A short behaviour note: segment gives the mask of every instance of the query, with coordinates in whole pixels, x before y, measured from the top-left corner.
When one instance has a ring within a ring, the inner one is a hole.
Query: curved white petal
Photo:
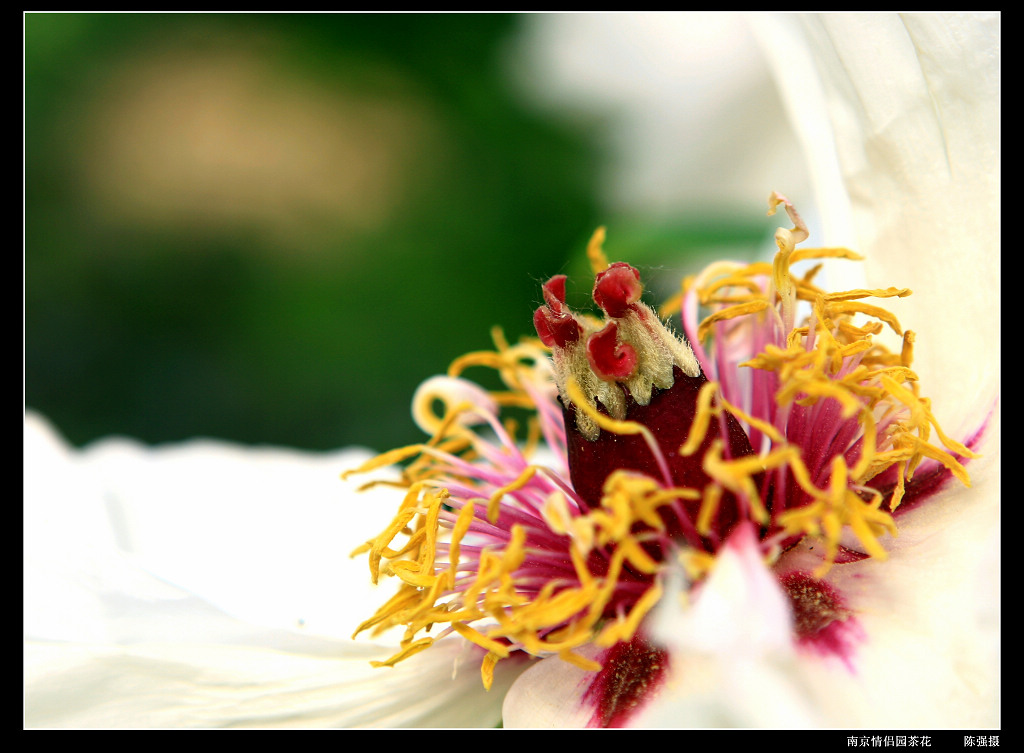
[[[792,643],[792,621],[789,603],[774,574],[764,565],[754,532],[745,526],[733,534],[716,560],[714,570],[695,595],[685,596],[676,589],[677,598],[665,598],[650,625],[653,637],[670,651],[670,678],[666,687],[633,722],[639,727],[778,727],[789,728],[814,726],[815,703],[796,678],[796,658]],[[693,600],[692,608],[686,609],[681,600]]]
[[[712,572],[703,585],[691,597],[694,603],[691,609],[680,611],[681,604],[665,599],[667,609],[657,613],[651,625],[654,638],[671,650],[688,650],[704,653],[729,655],[744,661],[770,654],[784,654],[790,650],[791,618],[789,604],[776,579],[763,562],[755,533],[751,524],[744,524],[733,533],[718,555]]]
[[[914,295],[894,303],[893,309],[905,326],[919,333],[915,367],[947,431],[974,431],[980,410],[987,411],[998,388],[999,352],[1000,14],[983,13],[764,15],[756,25],[794,127],[804,144],[824,223],[826,244],[846,244],[865,255],[865,277],[870,287],[910,286]]]
[[[495,726],[500,720],[500,701],[519,667],[498,665],[490,694],[481,691],[479,669],[482,653],[468,648],[462,639],[446,640],[392,668],[373,668],[369,661],[386,659],[394,648],[257,627],[222,614],[184,592],[172,601],[133,601],[122,595],[103,599],[123,638],[105,642],[25,640],[25,719],[28,727],[166,728],[171,727],[458,727]]]
[[[763,17],[762,42],[771,59],[792,120],[810,155],[834,154],[837,158],[809,160],[820,193],[828,243],[846,243],[866,254],[865,275],[870,286],[909,285],[915,293],[893,308],[904,325],[918,332],[914,366],[946,432],[962,438],[987,424],[982,459],[971,462],[972,488],[953,485],[900,520],[900,537],[890,543],[891,560],[837,567],[831,576],[858,607],[870,645],[861,653],[856,681],[839,686],[850,692],[822,694],[827,714],[844,724],[946,726],[992,726],[998,724],[998,500],[999,244],[999,15],[995,13],[948,14],[840,14]],[[814,667],[821,687],[837,688],[836,668]]]
[[[999,727],[999,611],[997,474],[981,473],[983,480],[976,490],[947,489],[901,520],[900,537],[889,543],[890,557],[885,561],[866,560],[834,567],[826,578],[851,610],[861,635],[847,663],[810,653],[800,664],[799,678],[815,691],[822,725],[854,727],[989,728]],[[786,554],[779,568],[814,568],[820,559],[802,547]],[[980,501],[964,510],[964,498],[976,493]]]
[[[206,439],[152,449],[129,439],[105,439],[80,452],[69,449],[36,415],[26,418],[27,451],[26,556],[36,570],[80,571],[114,586],[125,561],[202,598],[234,616],[262,626],[346,636],[388,593],[375,593],[369,583],[366,561],[348,556],[367,533],[391,518],[394,502],[390,495],[353,493],[354,485],[341,483],[340,473],[361,463],[369,454],[357,451],[318,454],[267,448],[246,448]],[[362,588],[346,588],[344,599],[339,594],[340,583],[367,584]]]
[[[683,205],[751,206],[759,211],[771,189],[803,191],[806,181],[798,145],[786,123],[762,56],[744,13],[711,12],[670,12],[545,14],[526,18],[520,75],[525,93],[563,117],[583,117],[606,143],[612,164],[600,187],[611,210],[637,213],[641,216],[677,216]]]
[[[525,671],[511,687],[504,699],[503,714],[503,727],[508,728],[585,728],[593,725],[596,709],[586,698],[596,677],[596,673],[572,665],[557,657],[549,657],[535,663]],[[578,653],[589,659],[595,659],[603,652],[592,645],[583,648]]]
[[[498,665],[492,693],[481,692],[480,655],[460,639],[445,641],[391,669],[370,667],[369,661],[388,659],[396,645],[349,639],[353,629],[387,598],[387,590],[371,587],[365,560],[348,557],[364,535],[392,516],[391,495],[355,494],[338,479],[341,471],[359,464],[368,454],[356,451],[319,454],[233,446],[208,440],[152,449],[127,440],[107,440],[80,452],[69,448],[39,416],[25,416],[25,635],[26,723],[30,726],[492,726],[499,721],[502,692],[520,668],[511,661]]]
[[[872,643],[859,667],[859,682],[845,687],[862,694],[858,702],[827,695],[844,707],[829,710],[854,724],[918,723],[925,726],[998,725],[998,556],[998,414],[992,415],[999,384],[999,15],[995,13],[838,15],[767,17],[764,38],[792,118],[808,149],[836,153],[837,161],[810,160],[820,187],[842,181],[850,202],[832,192],[821,208],[831,242],[849,243],[866,254],[865,272],[871,286],[910,285],[915,293],[893,307],[904,325],[919,332],[914,365],[946,431],[961,438],[988,422],[982,458],[969,464],[973,487],[952,486],[900,521],[900,537],[891,543],[892,559],[836,569],[847,574],[844,587],[864,612],[862,620]],[[876,688],[883,686],[900,702],[878,703]]]

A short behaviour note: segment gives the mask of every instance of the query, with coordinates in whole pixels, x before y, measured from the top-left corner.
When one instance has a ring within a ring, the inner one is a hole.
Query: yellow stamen
[[[564,648],[559,654],[560,659],[580,668],[587,671],[600,671],[601,665],[593,660],[583,657]]]
[[[840,314],[862,313],[879,319],[889,325],[892,330],[898,335],[903,335],[899,324],[894,315],[880,307],[856,301],[839,300],[831,302],[828,308],[830,315],[830,319]]]
[[[451,536],[448,575],[448,590],[455,590],[455,576],[458,568],[460,553],[461,541],[469,529],[474,518],[474,504],[470,501],[465,503],[460,511]]]
[[[626,618],[612,623],[602,630],[595,640],[597,646],[609,647],[620,641],[630,640],[636,633],[642,620],[650,610],[654,608],[660,600],[663,594],[663,590],[660,584],[656,582],[636,603]]]
[[[766,310],[769,306],[768,301],[757,300],[732,306],[716,312],[703,320],[698,328],[698,339],[703,341],[706,337],[712,325],[717,322],[751,314]]]
[[[496,663],[503,657],[493,652],[488,652],[481,665],[481,673],[482,679],[485,689],[489,691],[493,684],[493,676]]]
[[[825,301],[846,301],[869,297],[907,297],[913,292],[907,288],[900,288],[890,287],[885,289],[856,289],[847,291],[824,294]]]
[[[864,547],[868,554],[879,559],[885,559],[888,554],[877,538],[885,532],[895,536],[897,532],[895,524],[890,514],[880,509],[881,498],[877,494],[867,503],[849,487],[848,470],[842,455],[833,459],[830,483],[827,490],[819,489],[812,484],[802,463],[795,458],[791,465],[799,484],[814,497],[816,501],[802,507],[783,512],[779,517],[779,522],[787,533],[796,535],[805,534],[814,536],[824,535],[826,549],[826,559],[816,574],[823,575],[835,561],[843,526],[848,525]]]
[[[790,257],[790,263],[792,264],[809,259],[815,259],[838,258],[852,260],[863,260],[863,256],[846,248],[838,247],[805,247],[794,251]]]
[[[718,399],[723,409],[730,413],[738,419],[742,421],[766,435],[774,442],[780,444],[784,442],[783,435],[772,425],[764,421],[746,413],[719,396]]]
[[[492,523],[496,523],[498,518],[501,499],[510,492],[522,489],[533,477],[537,470],[536,466],[527,466],[521,474],[514,481],[499,489],[491,495],[488,507],[488,520]]]
[[[912,365],[913,353],[913,348],[916,336],[912,331],[907,330],[904,334],[903,344],[900,357],[900,361],[905,367],[909,367]]]
[[[429,647],[433,642],[433,638],[426,637],[404,646],[400,651],[385,661],[370,661],[371,665],[375,667],[393,666],[398,662],[403,660]]]
[[[424,445],[418,444],[395,449],[381,454],[367,461],[357,468],[346,471],[340,475],[344,481],[354,474],[362,474],[400,463],[421,453]]]
[[[607,258],[603,251],[603,245],[606,235],[606,231],[603,226],[596,229],[589,242],[587,248],[587,256],[591,266],[592,271],[596,275],[606,270],[609,265]]]
[[[679,454],[683,456],[689,456],[696,452],[705,439],[712,415],[712,402],[718,387],[717,383],[708,381],[700,390],[696,405],[694,420],[690,428],[686,441],[679,449]]]
[[[463,637],[479,646],[486,649],[497,658],[506,658],[509,653],[508,647],[498,642],[488,638],[476,630],[463,623],[456,622],[452,624],[453,629]]]

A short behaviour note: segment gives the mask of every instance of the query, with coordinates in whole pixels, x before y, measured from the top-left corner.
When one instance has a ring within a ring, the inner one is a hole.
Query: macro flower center
[[[644,618],[663,596],[668,573],[682,571],[695,595],[734,530],[754,530],[759,554],[769,568],[794,546],[813,541],[814,571],[780,574],[780,585],[791,600],[796,641],[838,647],[854,635],[851,612],[821,578],[834,566],[869,557],[886,558],[886,538],[898,534],[894,515],[920,466],[970,482],[961,462],[974,454],[941,431],[911,369],[914,338],[887,309],[866,300],[906,296],[907,288],[864,289],[830,293],[814,285],[820,263],[797,277],[792,266],[811,260],[860,258],[844,248],[796,249],[809,232],[786,198],[773,193],[769,215],[781,204],[795,226],[776,231],[777,255],[772,263],[718,263],[684,282],[682,294],[657,312],[642,301],[642,275],[628,263],[607,263],[599,230],[587,250],[595,276],[593,299],[604,318],[576,313],[566,305],[566,277],[554,276],[542,288],[544,303],[533,315],[538,338],[510,344],[494,330],[495,350],[468,354],[453,363],[447,375],[426,380],[413,399],[413,414],[431,440],[385,453],[345,476],[402,464],[400,480],[382,482],[403,489],[393,523],[355,552],[368,555],[371,579],[396,578],[399,589],[356,633],[402,627],[401,649],[383,665],[393,665],[454,632],[481,650],[482,681],[489,688],[496,663],[513,655],[558,656],[578,667],[598,671],[602,665],[579,652],[586,645],[625,653],[622,662],[646,660],[648,680],[663,671],[667,657],[644,641]],[[471,367],[496,370],[506,389],[487,392],[462,376]],[[899,353],[890,352],[872,338],[887,327],[903,339]],[[679,312],[684,334],[673,333],[660,316]],[[636,689],[610,694],[617,704]]]
[[[681,540],[711,553],[740,517],[733,493],[727,492],[720,501],[710,531],[699,534],[695,526],[699,501],[692,492],[701,492],[713,481],[703,467],[703,458],[713,450],[730,460],[754,455],[748,437],[734,416],[724,413],[721,421],[701,422],[710,406],[700,404],[707,381],[686,340],[669,330],[654,311],[640,300],[642,288],[639,271],[625,263],[606,264],[599,249],[590,248],[596,274],[593,298],[607,316],[600,324],[572,313],[565,304],[565,277],[557,276],[544,285],[545,305],[538,308],[533,319],[542,342],[550,348],[566,432],[568,463],[572,486],[587,511],[600,510],[605,497],[624,494],[629,506],[628,476],[618,476],[609,484],[609,476],[629,470],[656,481],[662,501],[652,519],[634,522],[661,531],[673,541]],[[695,426],[702,426],[702,436],[690,435]],[[570,331],[573,337],[559,336]]]

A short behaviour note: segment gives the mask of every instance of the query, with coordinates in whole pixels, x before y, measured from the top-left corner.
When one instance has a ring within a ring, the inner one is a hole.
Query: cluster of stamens
[[[401,649],[386,664],[393,664],[453,632],[484,649],[482,675],[489,686],[495,663],[517,651],[558,656],[584,668],[598,667],[577,652],[588,643],[609,647],[632,640],[661,596],[666,566],[679,560],[697,588],[723,543],[741,523],[755,527],[767,565],[804,539],[822,542],[820,565],[813,573],[780,574],[780,583],[792,593],[801,631],[816,633],[849,616],[820,578],[837,563],[886,555],[884,537],[897,534],[893,515],[921,463],[968,482],[961,460],[974,454],[940,430],[910,368],[913,334],[904,333],[901,353],[891,353],[871,340],[885,325],[902,334],[894,316],[862,299],[904,296],[910,291],[896,288],[826,293],[813,284],[816,268],[797,279],[790,265],[812,258],[858,258],[846,249],[794,249],[808,233],[786,199],[775,195],[772,206],[783,204],[796,227],[777,232],[778,253],[773,264],[717,265],[685,284],[678,305],[687,339],[673,334],[644,302],[639,271],[624,263],[607,264],[597,234],[588,251],[596,274],[593,297],[605,321],[573,313],[566,304],[566,277],[557,275],[543,286],[544,303],[533,317],[539,338],[511,346],[496,333],[496,351],[468,355],[455,363],[447,376],[428,381],[417,395],[413,412],[432,440],[385,453],[350,474],[405,463],[399,483],[406,493],[392,524],[358,551],[368,553],[372,580],[391,575],[401,583],[396,595],[356,631],[405,626]],[[460,376],[471,365],[496,369],[508,389],[488,394]],[[505,406],[532,412],[526,428],[498,417]],[[552,454],[542,462],[531,455],[542,440]],[[801,301],[810,309],[806,322],[795,321]],[[928,442],[933,429],[943,447]],[[872,320],[855,325],[855,314]]]

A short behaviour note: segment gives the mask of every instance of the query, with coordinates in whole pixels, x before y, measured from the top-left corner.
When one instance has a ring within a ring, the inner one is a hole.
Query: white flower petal
[[[461,639],[446,640],[394,668],[373,668],[368,662],[388,659],[396,647],[349,639],[356,625],[374,612],[389,592],[371,587],[365,561],[347,556],[369,530],[393,513],[391,495],[354,495],[337,476],[367,457],[363,452],[319,454],[233,446],[207,441],[153,449],[125,440],[106,440],[84,451],[71,450],[39,416],[27,415],[25,426],[25,629],[26,723],[30,726],[493,726],[499,721],[502,691],[521,668],[514,661],[499,664],[492,693],[481,692],[480,651],[467,648]]]
[[[791,119],[806,149],[825,227],[824,244],[846,244],[865,255],[865,276],[870,286],[910,286],[915,294],[892,304],[903,325],[920,333],[914,365],[947,431],[972,432],[998,390],[999,352],[999,96],[1000,14],[980,13],[767,15],[760,18],[761,42],[774,67],[777,81]]]
[[[369,668],[368,659],[386,657],[391,649],[349,641],[348,633],[383,600],[367,583],[365,562],[346,558],[358,539],[380,527],[354,518],[391,517],[393,499],[376,509],[370,496],[345,498],[337,474],[366,456],[318,456],[200,443],[153,451],[125,441],[105,442],[83,453],[72,451],[33,416],[26,417],[25,583],[27,721],[43,726],[406,725],[492,724],[504,687],[522,668],[511,661],[499,662],[491,694],[479,690],[479,656],[460,641],[445,641],[390,670]],[[945,428],[954,436],[978,426],[998,390],[998,14],[835,15],[819,17],[758,17],[770,29],[780,86],[806,148],[830,243],[845,243],[866,254],[869,285],[911,285],[916,294],[894,307],[904,325],[919,331],[916,366]],[[837,566],[830,578],[854,607],[867,637],[852,674],[842,663],[795,656],[782,644],[777,593],[750,560],[724,552],[718,577],[688,611],[671,599],[659,614],[669,623],[672,677],[639,720],[655,725],[850,726],[990,726],[998,723],[997,441],[986,447],[987,460],[972,464],[973,490],[954,489],[904,517],[889,561]],[[520,678],[506,700],[509,727],[585,724],[593,713],[582,701],[589,674],[553,658],[538,663]]]
[[[664,690],[656,696],[631,723],[639,727],[710,727],[733,726],[792,728],[814,726],[814,704],[794,672],[796,660],[792,642],[792,622],[789,602],[773,573],[764,565],[753,530],[745,526],[733,534],[716,561],[714,571],[694,595],[684,595],[676,585],[655,612],[651,627],[653,638],[670,651],[670,677]],[[688,609],[681,603],[684,598],[694,602]]]
[[[975,468],[977,481],[972,489],[949,487],[900,520],[900,536],[890,544],[890,558],[884,562],[867,561],[840,568],[830,579],[849,599],[866,634],[866,642],[855,658],[856,676],[845,686],[846,698],[832,693],[830,715],[852,725],[884,727],[898,724],[934,728],[999,727],[1000,675],[999,657],[998,474],[983,465],[995,462],[987,458]],[[835,687],[836,668],[818,665],[820,687]],[[879,697],[878,687],[886,687],[885,698]]]
[[[78,452],[55,450],[44,456],[28,451],[27,456],[40,467],[30,471],[29,524],[26,554],[42,567],[69,566],[81,572],[95,571],[95,577],[108,584],[126,557],[139,567],[252,623],[287,629],[302,625],[306,631],[345,636],[388,594],[369,585],[366,561],[348,556],[370,531],[391,518],[394,501],[388,494],[353,494],[353,485],[340,482],[340,473],[361,463],[369,454],[358,451],[318,454],[266,448],[247,448],[205,440],[151,449],[127,439],[109,439]],[[336,595],[342,582],[365,584],[365,588],[346,589],[345,599]],[[26,432],[39,418],[30,417]],[[51,433],[50,448],[58,442]]]
[[[823,711],[836,724],[855,726],[992,726],[998,724],[998,560],[991,552],[998,547],[998,414],[991,415],[999,385],[999,15],[994,13],[949,14],[830,14],[818,16],[764,16],[761,35],[793,122],[804,143],[820,196],[828,243],[847,244],[866,255],[865,276],[870,286],[909,285],[915,293],[892,307],[904,325],[918,332],[914,366],[946,432],[962,439],[988,422],[981,458],[970,463],[971,489],[952,484],[918,509],[899,518],[900,537],[887,543],[891,559],[837,567],[830,576],[857,611],[868,641],[857,657],[857,677],[845,683],[842,667],[805,663],[808,681],[820,686]]]
[[[664,609],[656,613],[651,628],[653,637],[658,643],[676,651],[692,651],[700,653],[719,653],[747,661],[773,653],[784,653],[790,650],[792,629],[789,603],[776,578],[763,562],[755,534],[750,524],[739,527],[730,537],[716,559],[713,571],[703,585],[688,597],[694,602],[690,609],[681,609],[678,600],[663,598]]]
[[[535,663],[519,676],[506,694],[503,707],[503,726],[507,728],[584,728],[592,725],[596,710],[594,705],[585,699],[596,678],[596,673],[572,665],[557,657],[549,657]],[[577,651],[581,655],[592,660],[603,652],[592,645]]]
[[[386,658],[391,648],[260,630],[223,616],[203,615],[196,604],[182,603],[192,621],[200,616],[205,639],[188,640],[181,636],[119,644],[28,642],[25,648],[26,698],[24,703],[27,727],[110,727],[149,728],[190,727],[494,727],[500,720],[500,698],[520,668],[511,663],[497,668],[491,692],[482,692],[479,673],[481,652],[468,649],[462,640],[446,640],[402,663],[398,668],[373,668],[368,662]],[[221,636],[213,629],[220,619]]]
[[[547,14],[527,18],[519,74],[526,94],[562,117],[584,118],[607,144],[611,165],[600,186],[610,210],[676,218],[681,207],[693,205],[750,206],[760,209],[771,189],[799,191],[806,185],[799,147],[784,119],[764,61],[744,13],[704,12],[603,14],[599,13]]]

